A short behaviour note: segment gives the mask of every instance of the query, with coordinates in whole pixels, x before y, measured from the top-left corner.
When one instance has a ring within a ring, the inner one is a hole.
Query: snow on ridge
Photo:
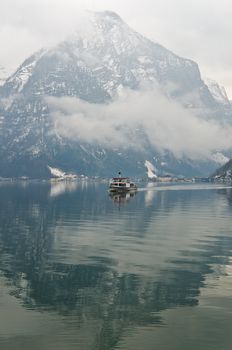
[[[16,79],[16,80],[18,83],[18,92],[21,92],[23,88],[28,81],[32,73],[34,66],[35,68],[36,61],[32,62],[28,65],[23,67],[22,68],[19,73]]]
[[[227,95],[226,90],[223,86],[219,85],[216,81],[208,78],[205,78],[204,80],[209,89],[210,92],[213,97],[217,102],[221,103],[226,104],[230,103],[229,99]]]
[[[42,49],[32,56],[30,61],[25,61],[17,71],[12,76],[7,79],[7,82],[12,83],[15,85],[15,90],[20,93],[23,89],[26,84],[33,73],[33,70],[36,65],[38,61],[46,51]]]

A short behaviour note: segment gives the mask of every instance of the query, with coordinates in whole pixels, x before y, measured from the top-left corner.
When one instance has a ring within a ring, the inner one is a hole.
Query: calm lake
[[[107,191],[107,183],[76,182],[44,183],[1,183],[0,184],[0,350],[108,350],[112,349],[129,350],[208,350],[231,350],[232,346],[232,188],[224,186],[191,184],[187,185],[157,186],[153,184],[141,185],[139,191],[134,195],[110,197]]]

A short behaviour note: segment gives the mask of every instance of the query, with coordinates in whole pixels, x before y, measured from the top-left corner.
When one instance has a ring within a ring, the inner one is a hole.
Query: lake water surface
[[[0,183],[0,350],[74,350],[108,350],[112,349],[129,350],[202,350],[231,350],[232,346],[232,188],[210,185],[192,185],[156,186],[149,184],[141,188],[135,195],[109,197],[106,183],[36,183],[22,182],[18,183]]]

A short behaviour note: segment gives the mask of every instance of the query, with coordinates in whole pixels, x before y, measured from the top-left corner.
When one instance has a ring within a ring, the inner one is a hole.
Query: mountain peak
[[[100,29],[107,32],[115,29],[116,28],[123,28],[123,30],[128,27],[127,25],[118,14],[112,11],[103,11],[101,12],[92,12],[92,18],[94,25],[98,27]]]
[[[107,19],[107,18],[111,20],[122,22],[122,20],[120,16],[116,13],[112,11],[105,11],[101,12],[95,12],[95,15],[100,16]]]

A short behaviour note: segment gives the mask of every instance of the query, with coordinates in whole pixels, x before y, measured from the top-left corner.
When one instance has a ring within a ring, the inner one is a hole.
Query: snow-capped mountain
[[[231,111],[226,108],[201,78],[200,72],[197,64],[191,60],[179,57],[162,46],[147,39],[129,27],[117,14],[108,11],[99,13],[89,13],[85,25],[55,47],[41,50],[27,59],[23,63],[11,77],[7,79],[0,92],[0,176],[22,176],[43,177],[50,176],[48,166],[62,169],[66,172],[72,171],[83,174],[100,175],[111,175],[119,169],[130,175],[142,175],[146,173],[145,161],[149,161],[161,174],[166,172],[178,175],[196,175],[210,172],[216,167],[214,159],[207,163],[186,159],[176,159],[170,150],[160,153],[146,138],[142,131],[135,135],[141,139],[144,135],[143,148],[133,150],[114,148],[108,148],[99,143],[83,142],[62,136],[57,132],[55,123],[50,116],[50,108],[47,102],[47,96],[59,97],[75,97],[93,104],[106,104],[117,96],[122,88],[139,89],[142,84],[157,84],[168,98],[177,100],[186,108],[200,111],[202,118],[227,118]]]
[[[89,14],[88,28],[76,32],[65,41],[50,50],[42,50],[26,60],[11,78],[7,82],[5,86],[8,95],[14,93],[25,93],[32,88],[31,92],[38,95],[44,94],[78,96],[91,102],[96,101],[104,102],[114,94],[118,87],[122,86],[132,88],[137,88],[141,82],[153,81],[165,85],[173,84],[170,93],[175,96],[186,95],[190,92],[195,92],[194,101],[190,101],[192,106],[201,105],[213,105],[215,101],[202,80],[197,64],[190,60],[179,57],[160,45],[147,39],[127,26],[117,14],[109,12]],[[81,85],[76,83],[81,81]]]

